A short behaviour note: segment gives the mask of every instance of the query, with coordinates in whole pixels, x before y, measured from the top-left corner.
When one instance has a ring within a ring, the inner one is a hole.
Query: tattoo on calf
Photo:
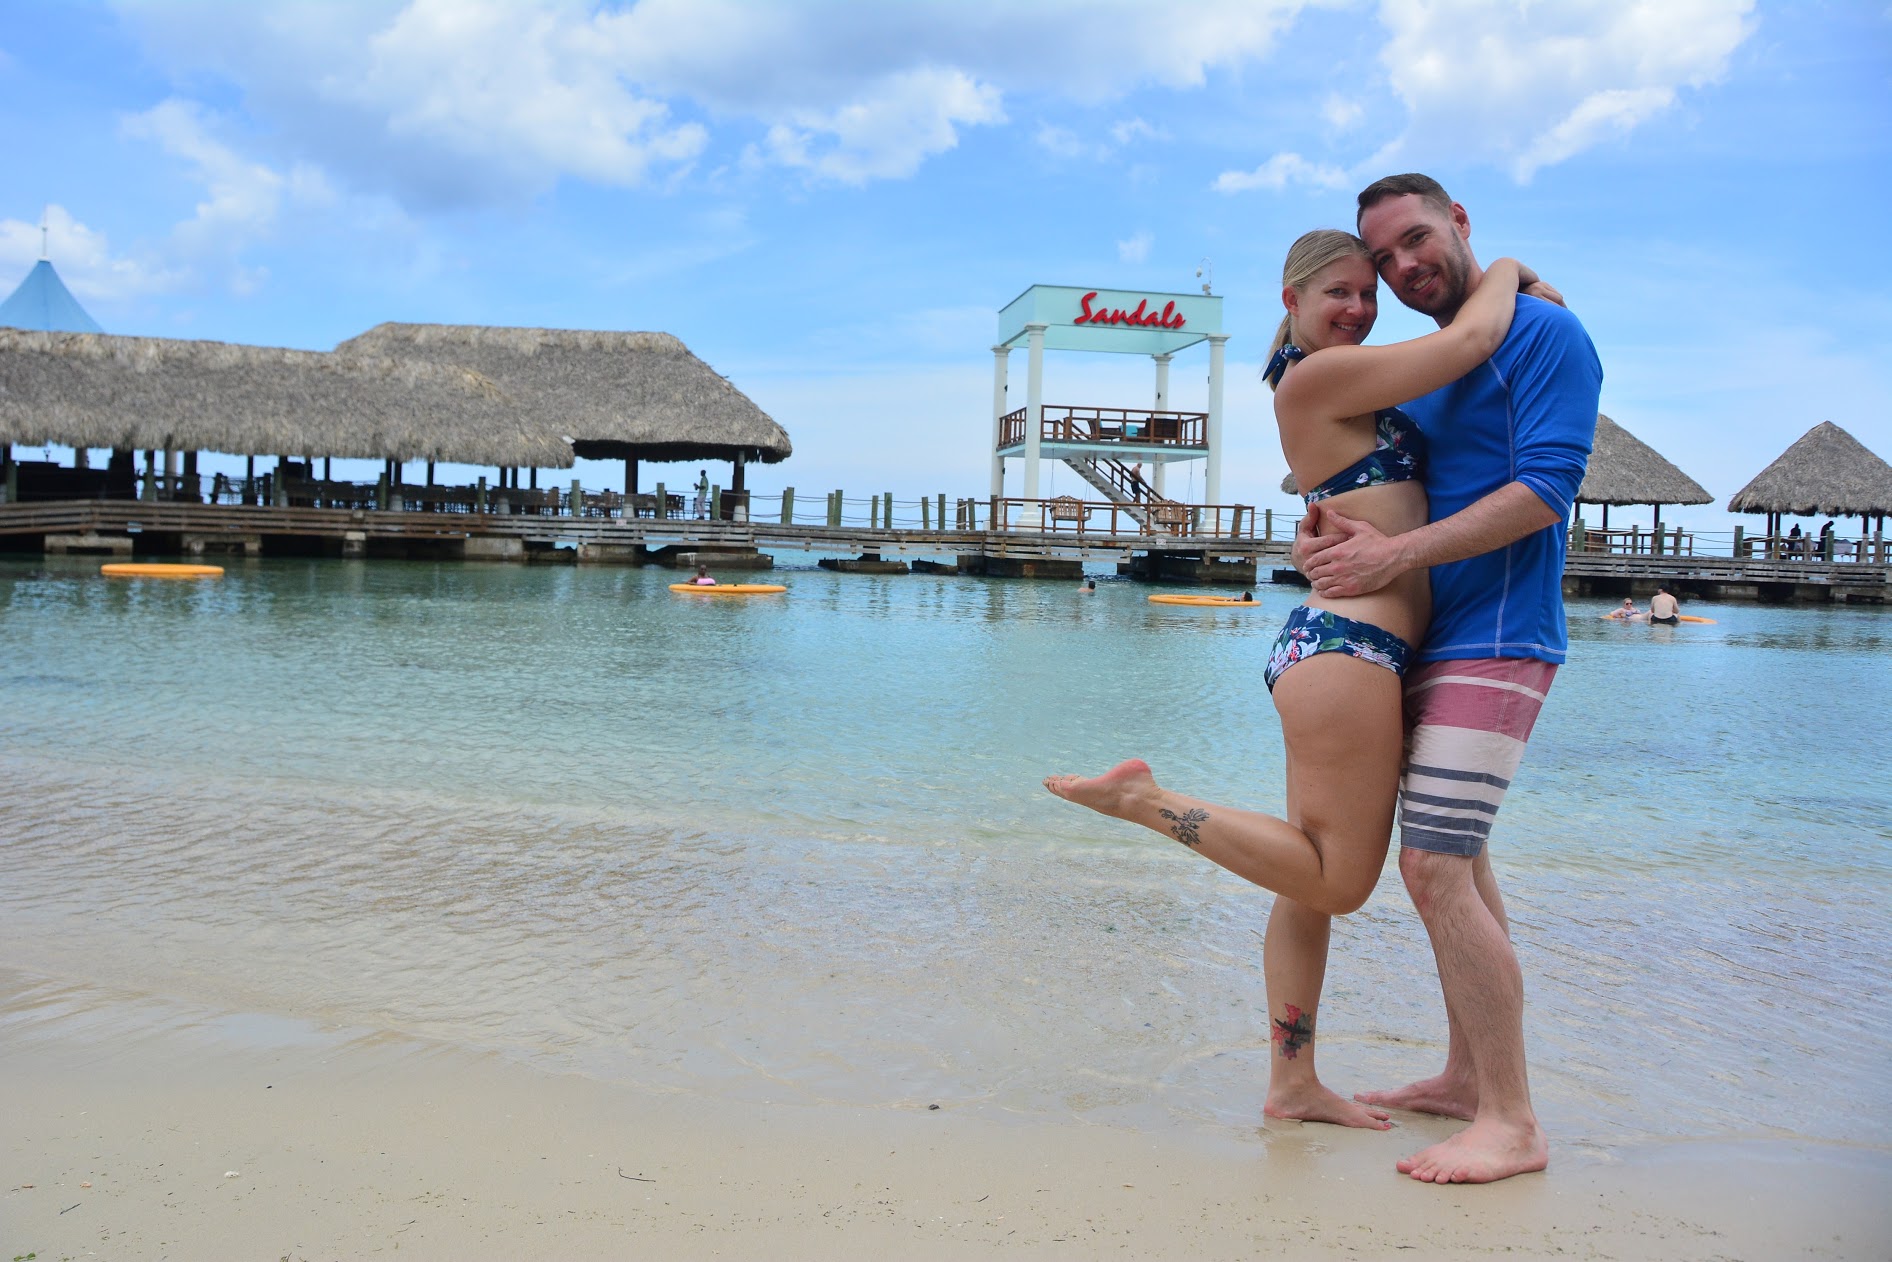
[[[1299,1050],[1311,1043],[1313,1036],[1313,1015],[1292,1004],[1286,1006],[1287,1020],[1273,1019],[1272,1041],[1280,1045],[1281,1055],[1286,1059],[1297,1059]]]
[[[1197,808],[1193,808],[1180,815],[1163,808],[1159,808],[1159,813],[1163,818],[1173,822],[1170,830],[1175,838],[1183,844],[1193,847],[1200,845],[1199,826],[1210,818],[1207,811]]]

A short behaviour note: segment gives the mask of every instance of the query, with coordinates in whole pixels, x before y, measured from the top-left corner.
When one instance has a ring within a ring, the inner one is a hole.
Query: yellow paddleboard
[[[217,577],[224,575],[224,568],[218,565],[157,563],[108,563],[101,566],[100,573],[105,576],[122,577],[179,578]]]
[[[673,592],[718,596],[731,596],[777,594],[787,591],[785,585],[769,584],[726,584],[704,585],[689,583],[677,583],[668,585]]]
[[[1197,594],[1168,594],[1160,593],[1147,596],[1147,600],[1152,603],[1197,606],[1233,607],[1250,608],[1259,607],[1262,602],[1232,597]]]

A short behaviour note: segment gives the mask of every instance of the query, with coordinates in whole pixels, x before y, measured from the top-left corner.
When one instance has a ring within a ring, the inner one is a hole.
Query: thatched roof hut
[[[785,431],[742,392],[690,352],[678,338],[664,333],[385,323],[339,345],[338,355],[370,354],[464,366],[494,380],[521,403],[534,429],[570,438],[578,455],[590,459],[677,461],[704,459],[772,463],[788,458],[793,448]]]
[[[1714,497],[1691,477],[1604,414],[1599,414],[1586,475],[1576,496],[1576,502],[1606,505],[1708,504]]]
[[[1816,425],[1729,500],[1729,512],[1776,515],[1883,516],[1892,512],[1892,467],[1846,431],[1829,421]]]
[[[424,362],[187,340],[0,329],[0,442],[94,447],[446,461],[503,466],[570,466],[573,454],[564,442],[524,423],[519,405],[491,380],[464,369]]]

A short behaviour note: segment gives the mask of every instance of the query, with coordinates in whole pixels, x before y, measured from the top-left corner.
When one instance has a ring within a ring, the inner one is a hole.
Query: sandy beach
[[[960,1258],[985,1256],[1215,1258],[1569,1257],[1603,1259],[1879,1259],[1892,1247],[1892,1168],[1878,1152],[1783,1142],[1668,1146],[1607,1155],[1555,1147],[1550,1172],[1483,1189],[1412,1184],[1391,1169],[1398,1154],[1448,1132],[1451,1124],[1409,1116],[1390,1135],[1273,1123],[1244,1138],[977,1116],[946,1099],[878,1109],[742,1104],[543,1073],[487,1054],[272,1017],[219,1016],[114,996],[38,1019],[19,1010],[22,977],[8,987],[12,1019],[0,1053],[7,1131],[0,1185],[0,1252],[42,1258],[339,1259],[398,1253],[401,1257]]]

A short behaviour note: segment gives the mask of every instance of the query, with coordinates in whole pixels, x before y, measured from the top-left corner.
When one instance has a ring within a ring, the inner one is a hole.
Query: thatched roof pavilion
[[[1729,500],[1730,512],[1768,514],[1770,534],[1779,515],[1882,518],[1892,511],[1892,466],[1868,449],[1844,429],[1830,422],[1822,422],[1805,434]]]
[[[1599,413],[1586,475],[1575,498],[1575,502],[1603,505],[1603,526],[1608,527],[1608,508],[1613,505],[1653,505],[1655,524],[1660,525],[1662,504],[1688,505],[1710,503],[1714,497],[1696,481],[1606,415]]]
[[[534,429],[568,438],[581,458],[668,461],[780,462],[793,452],[787,433],[742,392],[689,351],[678,338],[664,333],[385,323],[339,345],[338,355],[370,354],[464,366],[494,380],[521,403]]]
[[[520,407],[495,382],[464,369],[425,362],[199,341],[0,329],[0,443],[57,444],[77,447],[352,457],[402,461],[422,459],[499,466],[570,466],[573,455],[565,442],[525,423]]]

